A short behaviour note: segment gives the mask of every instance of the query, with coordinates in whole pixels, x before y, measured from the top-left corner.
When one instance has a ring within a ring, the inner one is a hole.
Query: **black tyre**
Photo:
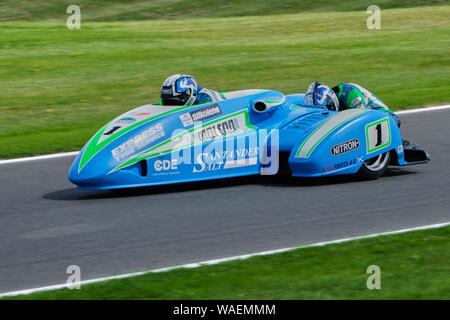
[[[390,160],[390,152],[387,152],[365,161],[358,172],[358,176],[364,179],[371,180],[376,179],[385,173],[389,164]]]

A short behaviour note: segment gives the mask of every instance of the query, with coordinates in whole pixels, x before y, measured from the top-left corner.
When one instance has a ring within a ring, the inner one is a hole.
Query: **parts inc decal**
[[[212,154],[208,153],[202,153],[197,156],[195,166],[194,164],[193,173],[198,173],[241,167],[254,165],[258,164],[258,147],[252,147],[254,148],[243,149],[239,149],[231,151],[226,151],[216,152]]]
[[[324,168],[322,170],[323,173],[334,171],[342,169],[358,164],[358,163],[363,161],[363,157],[359,157],[348,161],[343,161],[339,163],[334,164]]]
[[[120,145],[120,146],[112,150],[112,154],[116,161],[122,161],[131,154],[135,152],[140,150],[149,144],[165,136],[165,132],[163,127],[160,123],[154,126],[147,129],[142,133],[137,135],[133,138]]]
[[[358,149],[360,146],[360,141],[356,138],[351,140],[335,145],[331,147],[330,151],[333,156],[338,156],[345,153]]]
[[[180,119],[185,127],[189,126],[193,124],[196,122],[202,121],[213,117],[222,114],[222,112],[218,104],[213,104],[213,105],[202,108],[191,112],[185,113],[180,116]]]

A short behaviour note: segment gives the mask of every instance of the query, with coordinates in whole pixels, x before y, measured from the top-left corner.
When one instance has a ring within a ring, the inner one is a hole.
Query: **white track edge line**
[[[421,112],[434,111],[448,109],[450,108],[450,105],[440,105],[442,106],[438,106],[419,108],[415,109],[405,110],[395,111],[395,114],[404,114],[417,113]]]
[[[7,164],[23,162],[38,160],[42,160],[56,158],[78,155],[79,151],[75,151],[73,152],[69,152],[52,154],[36,156],[12,159],[0,160],[0,164]],[[398,111],[394,112],[397,114],[406,114],[424,112],[441,110],[450,108],[450,105],[440,105],[442,106],[427,107],[415,109]]]
[[[443,227],[450,225],[450,222],[446,222],[435,224],[422,226],[403,229],[366,235],[352,237],[315,243],[299,246],[266,251],[242,255],[231,257],[215,259],[200,262],[168,267],[161,268],[138,272],[106,277],[87,280],[79,282],[80,286],[84,285],[112,280],[127,278],[153,273],[165,272],[177,269],[197,268],[202,266],[219,264],[219,263],[246,259],[257,256],[262,256],[276,254],[304,248],[324,246],[332,244],[337,244],[356,240],[372,238],[380,236],[397,234],[420,230],[433,229]],[[60,285],[55,285],[2,293],[0,293],[0,298],[21,295],[26,295],[38,292],[67,288],[67,284],[58,284]]]
[[[36,156],[20,158],[12,159],[0,160],[0,165],[2,164],[6,164],[23,162],[39,160],[43,160],[56,158],[72,156],[78,155],[79,151],[75,151],[73,152],[69,152],[52,154]]]

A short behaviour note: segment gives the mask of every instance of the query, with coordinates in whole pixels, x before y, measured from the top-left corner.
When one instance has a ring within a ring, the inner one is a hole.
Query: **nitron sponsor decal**
[[[216,152],[212,154],[206,153],[202,153],[197,156],[195,164],[193,169],[193,173],[200,173],[210,171],[214,171],[224,169],[237,168],[239,167],[250,166],[258,164],[258,147],[252,147],[254,148],[243,149],[239,149],[232,151],[226,151]]]
[[[180,119],[185,127],[191,125],[195,122],[202,121],[222,114],[222,110],[221,110],[219,105],[218,104],[214,104],[210,106],[209,106],[190,112],[180,115]]]
[[[335,145],[331,147],[330,151],[333,156],[338,156],[345,153],[358,149],[360,145],[360,141],[356,138],[351,140]]]
[[[142,149],[149,144],[165,136],[165,132],[163,127],[160,123],[154,126],[147,129],[140,134],[139,134],[122,144],[118,147],[112,150],[112,154],[116,161],[121,161],[131,154]]]

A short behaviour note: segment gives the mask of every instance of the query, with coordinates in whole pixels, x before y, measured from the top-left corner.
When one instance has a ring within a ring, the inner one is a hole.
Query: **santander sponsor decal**
[[[199,154],[196,158],[196,162],[193,168],[193,173],[199,173],[209,171],[214,171],[223,169],[227,169],[255,165],[258,163],[258,148],[256,147],[246,149],[239,149],[231,151],[226,151],[216,152],[212,154],[210,153],[203,153]]]

